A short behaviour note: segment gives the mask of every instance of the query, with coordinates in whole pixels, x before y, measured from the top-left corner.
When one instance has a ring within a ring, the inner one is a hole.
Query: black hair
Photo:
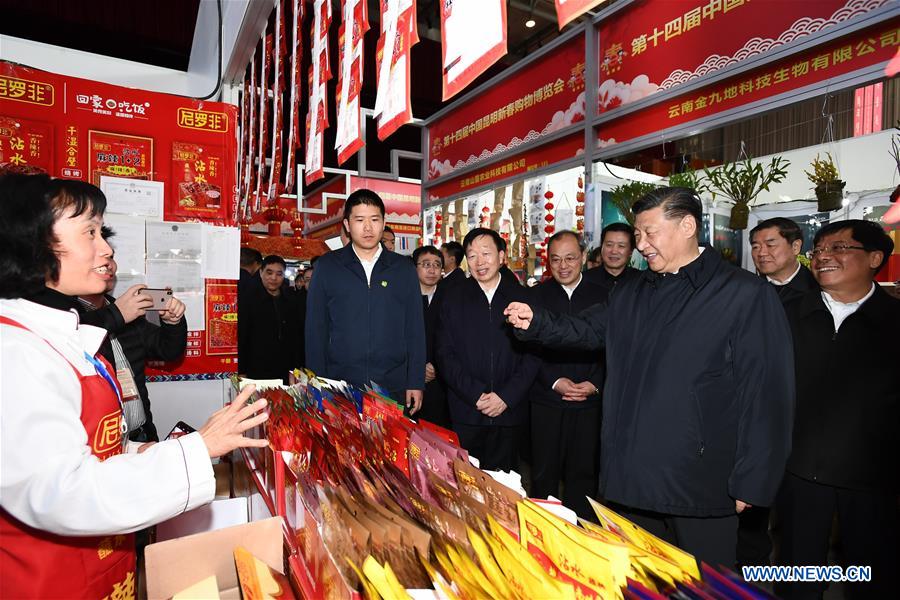
[[[392,234],[396,235],[393,230],[389,225],[385,225],[383,232],[388,232]]]
[[[40,291],[47,282],[55,282],[59,280],[60,263],[54,247],[58,241],[53,232],[54,223],[61,218],[74,218],[86,213],[92,218],[103,215],[106,207],[106,198],[96,186],[80,181],[60,179],[54,180],[43,174],[28,175],[10,173],[0,177],[0,297],[7,298],[29,297]]]
[[[571,236],[576,242],[581,252],[583,252],[585,248],[582,237],[573,231],[569,230],[562,230],[555,233],[547,239],[546,244],[547,250],[549,254],[551,245],[564,237]]]
[[[247,247],[240,247],[240,267],[249,267],[255,264],[262,263],[263,258],[261,252],[253,248]]]
[[[415,249],[412,255],[413,264],[417,264],[420,257],[424,254],[429,254],[437,256],[440,260],[441,266],[443,266],[443,256],[439,249],[432,245],[426,245]]]
[[[601,255],[602,249],[599,245],[598,247],[592,248],[589,252],[587,256],[587,261],[595,263],[600,263],[602,259],[601,260]]]
[[[27,297],[41,290],[47,278],[53,277],[58,279],[59,261],[53,250],[55,239],[53,232],[54,216],[50,201],[49,190],[50,178],[45,175],[27,175],[10,173],[0,177],[0,297],[5,298]]]
[[[777,228],[781,236],[786,239],[789,244],[793,244],[796,241],[802,241],[803,235],[801,228],[796,221],[783,217],[774,217],[759,222],[749,233],[749,238],[752,244],[754,236],[759,232],[765,229],[773,228]]]
[[[116,232],[109,226],[105,224],[101,226],[101,235],[104,240],[108,240],[116,235]]]
[[[458,241],[449,241],[442,244],[441,248],[447,251],[448,254],[454,258],[457,267],[461,266],[465,253],[463,247]]]
[[[661,206],[665,217],[671,220],[679,220],[686,216],[692,216],[695,220],[698,237],[702,227],[702,202],[694,190],[682,187],[660,187],[649,192],[636,201],[632,208],[632,213],[636,216],[641,213]]]
[[[624,233],[629,237],[629,241],[631,245],[631,249],[634,250],[636,246],[635,236],[633,227],[627,223],[621,222],[616,222],[608,225],[602,229],[601,234],[600,245],[602,246],[603,243],[607,234],[611,232],[620,232]],[[598,247],[598,252],[597,256],[599,257],[600,248]]]
[[[822,238],[847,229],[851,230],[851,237],[869,252],[880,251],[883,255],[882,261],[875,270],[876,275],[889,260],[894,248],[893,240],[877,222],[854,219],[846,220],[830,222],[817,231],[815,235],[813,245],[817,246]]]
[[[498,232],[487,228],[480,227],[472,229],[468,232],[463,241],[463,248],[466,252],[475,239],[482,236],[487,236],[491,238],[497,248],[498,252],[505,251],[506,246],[505,242]]]
[[[267,256],[263,259],[262,264],[260,268],[263,269],[267,266],[273,264],[280,264],[284,268],[286,268],[286,261],[281,256],[272,254]]]
[[[349,220],[353,207],[360,205],[368,205],[377,207],[383,219],[385,215],[385,207],[383,202],[379,195],[375,192],[364,188],[355,191],[348,196],[344,204],[343,219]]]

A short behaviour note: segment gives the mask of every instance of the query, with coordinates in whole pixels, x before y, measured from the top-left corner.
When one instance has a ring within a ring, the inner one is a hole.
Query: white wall
[[[164,438],[179,420],[198,429],[203,425],[212,413],[223,407],[229,398],[230,380],[213,380],[211,381],[162,382],[147,384],[154,424],[161,438]]]

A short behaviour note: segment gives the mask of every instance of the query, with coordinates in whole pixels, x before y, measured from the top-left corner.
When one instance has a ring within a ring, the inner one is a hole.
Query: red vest
[[[42,598],[133,599],[136,595],[134,535],[114,534],[92,537],[73,537],[56,535],[30,527],[16,519],[5,510],[0,509],[0,598]],[[82,401],[81,420],[87,434],[92,454],[102,461],[122,452],[121,412],[116,393],[100,374],[84,376],[66,359],[80,381]],[[0,316],[0,324],[31,331],[26,327],[8,318]],[[98,356],[110,374],[115,372],[103,358]],[[43,340],[55,351],[65,358],[49,341]]]

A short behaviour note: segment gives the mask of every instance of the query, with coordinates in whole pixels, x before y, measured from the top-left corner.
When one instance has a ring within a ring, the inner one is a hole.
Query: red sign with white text
[[[128,88],[50,73],[0,61],[0,141],[6,145],[0,150],[0,169],[48,172],[51,176],[85,180],[98,185],[100,175],[127,177],[167,182],[183,181],[184,173],[172,173],[173,148],[181,142],[216,149],[222,158],[220,211],[203,213],[204,219],[222,224],[230,220],[230,208],[234,201],[236,148],[235,131],[236,107],[223,103],[199,101],[172,95]],[[176,194],[166,193],[164,215],[166,220],[183,220],[198,216],[179,211]],[[24,141],[23,151],[9,153],[12,136]],[[11,122],[20,134],[5,136]]]
[[[584,153],[584,135],[580,131],[544,145],[506,157],[488,166],[438,184],[428,189],[428,202],[430,203],[490,184],[573,158]]]
[[[599,112],[608,111],[699,78],[754,56],[772,51],[794,41],[862,15],[887,4],[891,0],[818,0],[814,2],[793,0],[638,0],[600,24],[600,32]]]
[[[606,0],[555,0],[557,16],[560,30],[571,21],[577,18],[584,13]]]
[[[345,178],[341,176],[325,185],[305,200],[307,206],[321,206],[321,195],[325,193],[338,194],[349,194],[360,189],[366,189],[376,192],[385,204],[385,220],[397,233],[421,233],[420,209],[421,205],[421,185],[382,179],[361,177],[350,175],[350,190],[345,190]],[[322,237],[319,235],[310,235],[314,232],[320,234],[323,227],[330,231],[335,220],[342,215],[344,199],[334,198],[328,200],[326,215],[307,214],[305,233],[314,237]]]
[[[497,160],[501,156],[513,151],[521,144],[539,139],[584,120],[584,36],[576,36],[558,48],[429,125],[428,178],[432,180],[449,174],[458,169],[480,163]]]
[[[600,125],[598,145],[602,148],[690,122],[757,101],[769,98],[890,60],[900,44],[900,31],[895,22],[888,22],[858,32],[708,86],[673,98]]]

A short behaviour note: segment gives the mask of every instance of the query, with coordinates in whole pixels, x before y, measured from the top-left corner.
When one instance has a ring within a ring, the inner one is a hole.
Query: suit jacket
[[[315,273],[307,294],[306,349],[307,366],[317,374],[361,386],[373,381],[396,395],[408,389],[423,390],[426,353],[425,331],[420,288],[414,265],[408,258],[384,249],[373,269],[370,284],[351,244],[342,248],[325,254],[317,261]]]
[[[529,351],[528,345],[516,339],[503,314],[503,310],[513,301],[528,302],[528,289],[502,278],[490,304],[475,278],[470,278],[447,290],[442,302],[436,341],[437,367],[447,384],[449,408],[453,424],[513,426],[523,423],[527,414],[528,393],[540,365],[539,359]],[[496,418],[484,416],[475,406],[481,394],[494,391],[509,407]]]
[[[439,287],[443,287],[447,289],[467,280],[466,274],[461,268],[457,267],[443,278],[439,283]]]
[[[780,285],[770,284],[774,287],[779,298],[784,305],[803,296],[810,291],[819,291],[819,285],[808,268],[800,263],[800,269],[792,280],[788,283],[784,285]]]
[[[239,371],[254,379],[280,379],[286,382],[289,370],[304,366],[303,331],[305,308],[295,294],[282,293],[273,297],[261,285],[259,289],[248,290],[238,304],[238,325]]]
[[[552,389],[554,382],[561,378],[567,378],[576,383],[589,380],[598,390],[603,388],[605,368],[605,358],[601,355],[598,360],[597,352],[589,350],[571,349],[552,349],[542,346],[538,352],[541,359],[541,365],[531,392],[531,401],[552,406],[563,407],[595,406],[600,403],[600,393],[590,396],[583,402],[571,402],[563,400],[561,394]],[[610,291],[603,285],[582,276],[582,280],[574,291],[570,300],[563,287],[553,278],[533,288],[534,303],[546,309],[562,314],[576,315],[587,308],[607,300]]]

